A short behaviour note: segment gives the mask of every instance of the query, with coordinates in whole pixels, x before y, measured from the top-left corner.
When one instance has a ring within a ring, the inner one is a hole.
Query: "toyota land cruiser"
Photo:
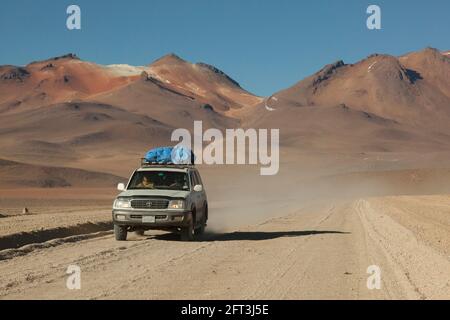
[[[118,183],[118,188],[121,192],[114,201],[112,213],[115,238],[119,241],[126,241],[128,232],[142,233],[147,230],[155,229],[179,232],[182,241],[192,241],[195,235],[199,235],[204,232],[208,218],[208,205],[205,190],[198,170],[192,165],[152,164],[143,164],[139,169],[135,170],[126,186],[122,183]]]

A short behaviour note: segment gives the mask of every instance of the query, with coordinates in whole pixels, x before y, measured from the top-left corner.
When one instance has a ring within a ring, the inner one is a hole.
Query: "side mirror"
[[[125,191],[125,187],[124,183],[119,183],[117,186],[117,190],[121,191]]]
[[[203,190],[203,186],[201,185],[195,185],[193,189],[194,189],[195,192],[202,192]]]

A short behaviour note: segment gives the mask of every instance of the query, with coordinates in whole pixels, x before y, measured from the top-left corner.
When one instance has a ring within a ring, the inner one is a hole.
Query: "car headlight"
[[[122,209],[123,208],[131,208],[131,202],[129,200],[117,199],[116,199],[113,206],[114,206],[114,208]]]
[[[126,219],[126,215],[121,214],[117,214],[116,216],[116,220],[121,221],[125,221]]]
[[[184,209],[185,205],[185,204],[184,200],[171,200],[168,205],[168,209]]]

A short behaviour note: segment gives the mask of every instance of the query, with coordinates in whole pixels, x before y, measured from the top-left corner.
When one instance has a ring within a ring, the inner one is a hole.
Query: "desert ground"
[[[258,176],[258,168],[238,167],[205,167],[200,169],[205,181],[210,204],[210,217],[207,234],[193,242],[179,242],[176,234],[151,231],[142,236],[132,234],[127,242],[115,242],[110,223],[111,205],[115,192],[113,188],[80,190],[60,189],[51,190],[37,189],[23,190],[29,199],[23,200],[17,190],[2,190],[1,206],[5,212],[0,220],[0,298],[6,299],[344,299],[450,299],[450,190],[442,194],[424,191],[437,174],[430,176],[430,171],[384,170],[360,173],[357,178],[344,171],[359,164],[371,168],[381,165],[379,159],[337,157],[321,161],[311,155],[302,159],[303,163],[314,170],[300,170],[288,162],[282,164],[279,175],[272,177]],[[66,286],[68,265],[78,265],[81,269],[81,290],[69,290]],[[367,286],[367,268],[373,265],[381,267],[381,288],[369,290]],[[31,213],[25,216],[19,211],[25,202]],[[449,177],[447,170],[435,169],[442,176]],[[387,170],[393,165],[390,161],[384,161]],[[335,164],[332,171],[329,163]]]

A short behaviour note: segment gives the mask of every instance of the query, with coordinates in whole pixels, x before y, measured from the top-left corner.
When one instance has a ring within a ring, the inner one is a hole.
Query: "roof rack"
[[[145,159],[146,158],[141,158],[141,167],[145,168],[152,167],[164,167],[183,168],[192,168],[196,166],[193,164],[177,164],[170,162],[150,162]]]

